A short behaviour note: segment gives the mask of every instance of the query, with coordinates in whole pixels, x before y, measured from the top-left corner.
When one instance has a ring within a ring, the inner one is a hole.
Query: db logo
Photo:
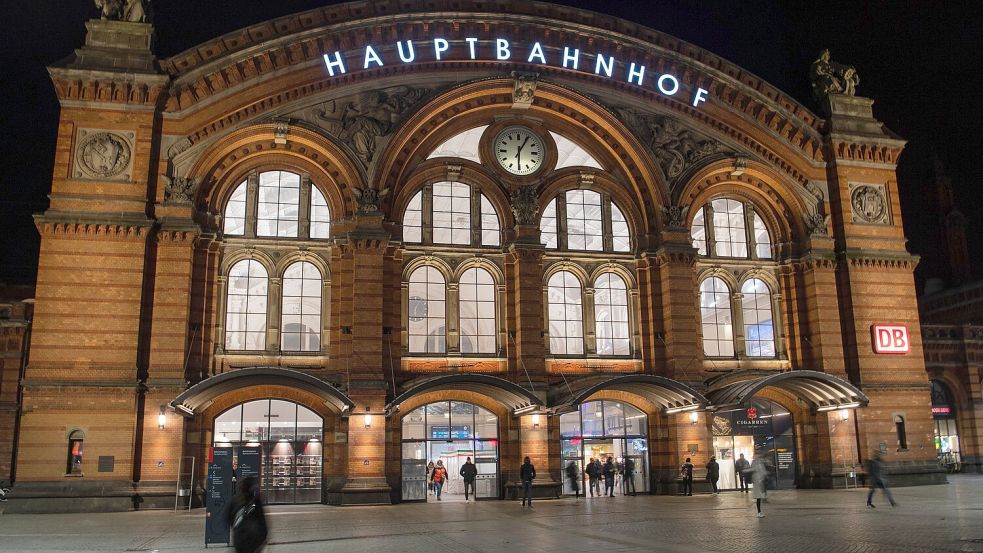
[[[909,352],[910,346],[908,331],[906,325],[872,325],[872,339],[874,352],[880,354],[905,354]]]
[[[751,407],[753,408],[748,408],[746,411],[746,415],[747,419],[752,420],[757,418],[757,412],[756,408]]]

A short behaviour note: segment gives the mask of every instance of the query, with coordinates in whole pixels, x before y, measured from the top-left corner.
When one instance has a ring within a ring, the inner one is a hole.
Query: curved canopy
[[[867,406],[869,402],[867,396],[851,383],[835,376],[820,372],[808,370],[794,370],[761,377],[757,375],[748,375],[748,379],[728,383],[716,387],[712,385],[707,395],[715,408],[745,407],[755,394],[767,387],[775,387],[788,391],[809,402],[818,411]]]
[[[418,381],[404,392],[392,400],[386,407],[387,416],[397,411],[401,403],[412,397],[425,392],[438,390],[460,390],[478,393],[493,398],[509,408],[515,414],[536,410],[542,406],[542,401],[531,392],[519,385],[499,377],[482,374],[464,373],[460,374],[443,375],[425,379]]]
[[[668,414],[683,411],[701,409],[707,406],[708,400],[692,387],[672,379],[660,376],[644,374],[633,374],[611,378],[595,379],[578,382],[573,389],[562,388],[553,409],[557,414],[576,410],[578,405],[582,403],[595,393],[604,390],[616,390],[636,394],[659,406]]]
[[[272,367],[254,367],[229,371],[206,379],[190,387],[169,404],[178,412],[187,417],[192,417],[200,410],[208,406],[217,397],[227,392],[246,387],[261,385],[281,385],[305,390],[322,398],[325,404],[337,413],[349,412],[355,404],[349,397],[328,382],[299,371]]]

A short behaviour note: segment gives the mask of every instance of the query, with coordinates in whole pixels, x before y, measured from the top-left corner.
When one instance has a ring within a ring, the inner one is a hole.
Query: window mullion
[[[245,223],[244,236],[247,238],[255,238],[257,234],[258,198],[259,178],[257,172],[251,172],[247,178],[246,208],[245,215]]]
[[[709,203],[703,207],[704,213],[704,222],[707,246],[707,257],[716,257],[716,250],[715,245],[716,241],[715,236],[715,229],[713,211],[712,205]]]
[[[470,245],[478,247],[482,246],[482,229],[481,225],[482,221],[481,210],[481,194],[479,190],[476,186],[469,187],[471,192],[470,197],[471,226],[470,233]]]
[[[603,251],[613,251],[613,229],[612,220],[611,199],[608,194],[602,194],[602,230],[603,236],[602,245]]]
[[[433,186],[428,184],[424,187],[421,204],[422,214],[421,212],[422,226],[422,244],[433,244]]]
[[[301,184],[299,194],[298,219],[298,239],[310,239],[311,198],[311,187],[313,186],[309,174],[303,173],[301,176]]]
[[[271,353],[277,353],[282,352],[282,346],[280,330],[281,323],[282,301],[282,279],[278,277],[270,277],[268,281],[267,304],[267,351]]]
[[[582,297],[582,322],[584,346],[586,355],[597,355],[596,338],[595,299],[595,290],[592,285],[591,287],[584,287]]]
[[[756,247],[756,241],[754,227],[754,218],[757,216],[755,210],[754,205],[750,203],[745,203],[744,206],[745,215],[744,219],[745,225],[745,231],[748,247],[748,255],[749,259],[758,259]]]
[[[746,357],[743,299],[744,295],[742,292],[736,292],[731,295],[731,306],[733,326],[733,335],[735,356],[739,359]]]
[[[567,230],[568,226],[566,217],[567,213],[567,208],[565,198],[565,194],[559,194],[556,199],[556,221],[557,243],[557,250],[568,250]]]

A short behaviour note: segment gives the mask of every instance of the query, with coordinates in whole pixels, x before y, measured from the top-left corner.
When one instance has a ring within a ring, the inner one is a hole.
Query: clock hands
[[[528,142],[531,139],[528,135],[523,142],[518,148],[516,152],[516,160],[521,166],[521,160],[520,158],[521,152],[524,147]]]

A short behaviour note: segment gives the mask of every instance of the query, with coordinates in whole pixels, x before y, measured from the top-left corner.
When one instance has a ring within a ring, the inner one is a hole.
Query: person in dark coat
[[[746,494],[749,490],[749,486],[750,476],[748,472],[750,468],[750,464],[745,457],[743,453],[741,453],[738,460],[735,463],[735,470],[739,478],[740,491]]]
[[[624,495],[628,495],[630,487],[632,496],[636,496],[636,491],[634,479],[635,465],[634,461],[630,458],[626,458],[624,462],[623,483]]]
[[[867,508],[870,509],[876,508],[872,501],[875,492],[877,488],[881,488],[888,499],[891,506],[893,507],[897,505],[888,487],[883,467],[883,454],[878,450],[868,462],[867,467],[867,473],[870,484],[870,488],[867,498]]]
[[[477,473],[477,469],[470,457],[467,457],[466,461],[462,466],[460,470],[460,475],[463,479],[464,483],[464,488],[465,500],[468,501],[469,497],[469,488],[472,495],[476,496],[475,485]]]
[[[520,479],[522,483],[523,493],[523,499],[522,506],[532,506],[532,483],[536,476],[536,470],[529,456],[526,456],[520,470]]]
[[[709,461],[706,466],[707,472],[707,479],[711,485],[713,495],[718,495],[718,488],[717,483],[719,479],[719,465],[716,460],[715,456],[711,456]]]
[[[579,486],[580,474],[576,461],[571,460],[565,469],[566,475],[569,480],[571,487],[575,493],[575,497],[579,499]]]
[[[603,474],[605,482],[605,496],[614,497],[614,489],[616,470],[612,457],[608,457],[606,462],[603,466]]]
[[[591,458],[586,470],[588,477],[591,498],[596,495],[600,495],[599,480],[602,471],[601,470],[600,464],[597,459]]]
[[[262,503],[259,497],[259,479],[254,476],[247,476],[240,484],[238,492],[233,498],[226,514],[232,533],[233,543],[236,553],[255,553],[261,551],[266,541],[268,534],[268,528]]]
[[[686,458],[684,463],[681,468],[681,473],[683,481],[683,495],[692,496],[693,472],[694,465],[691,462],[691,458]]]

